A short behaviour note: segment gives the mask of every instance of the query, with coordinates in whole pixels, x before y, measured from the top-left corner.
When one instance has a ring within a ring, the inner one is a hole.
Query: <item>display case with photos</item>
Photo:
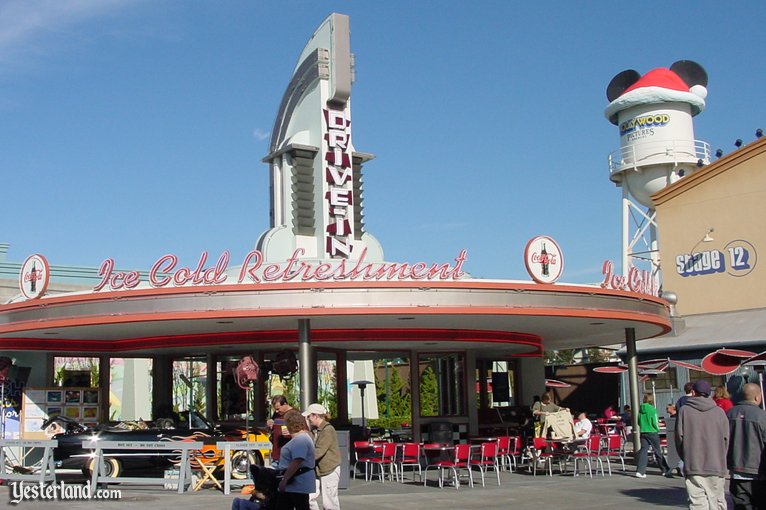
[[[26,439],[46,439],[45,433],[42,429],[42,425],[47,419],[60,415],[74,420],[87,426],[94,426],[99,423],[100,413],[100,390],[84,387],[77,388],[69,387],[27,387],[24,392],[22,402],[21,425],[21,436]]]

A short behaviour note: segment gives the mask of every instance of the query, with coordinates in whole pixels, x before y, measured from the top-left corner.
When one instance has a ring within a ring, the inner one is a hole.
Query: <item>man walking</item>
[[[340,451],[337,438],[337,434],[334,428],[329,422],[329,416],[326,408],[320,404],[316,403],[310,405],[303,414],[306,418],[314,431],[315,443],[315,450],[317,478],[315,491],[310,495],[309,502],[311,510],[319,510],[318,501],[321,492],[323,510],[340,510],[338,491],[340,476]]]
[[[727,417],[709,396],[711,392],[711,385],[703,379],[693,384],[691,396],[678,411],[675,435],[676,447],[682,460],[690,510],[705,509],[727,510],[724,492],[729,435],[729,426]]]
[[[766,448],[766,412],[760,407],[763,396],[759,384],[747,383],[742,388],[743,400],[727,412],[729,422],[730,438],[727,462],[730,472],[730,490],[735,510],[766,510],[766,458],[763,453]]]

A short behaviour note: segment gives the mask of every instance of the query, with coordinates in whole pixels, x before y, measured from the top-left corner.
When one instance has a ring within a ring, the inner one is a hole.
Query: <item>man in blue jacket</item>
[[[730,440],[727,461],[730,472],[730,493],[736,510],[766,509],[766,458],[763,453],[766,448],[766,412],[760,407],[763,396],[759,384],[747,383],[742,388],[743,400],[727,412],[730,430]]]
[[[726,510],[727,506],[725,499],[725,477],[727,473],[726,459],[728,450],[729,432],[729,423],[726,415],[709,396],[711,392],[711,386],[706,380],[695,381],[692,390],[692,396],[678,412],[675,433],[676,447],[684,463],[683,470],[688,496],[690,510],[703,509],[713,509]]]

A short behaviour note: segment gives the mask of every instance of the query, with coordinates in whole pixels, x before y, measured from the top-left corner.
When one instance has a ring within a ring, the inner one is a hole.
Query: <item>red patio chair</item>
[[[372,459],[372,444],[366,441],[354,441],[353,444],[354,460],[352,466],[352,475],[355,480],[357,464],[361,463],[364,464],[365,470],[365,480],[369,480],[369,464]]]
[[[608,470],[611,477],[611,464],[610,459],[617,458],[621,461],[623,473],[625,470],[624,443],[622,436],[618,435],[609,435],[606,439],[606,445],[603,452],[603,457],[607,462]]]
[[[491,469],[495,472],[497,480],[498,486],[500,486],[500,460],[498,456],[498,446],[497,442],[485,442],[481,444],[481,452],[479,458],[471,460],[470,463],[471,468],[478,467],[481,474],[482,486],[485,487],[485,473]]]
[[[498,457],[500,460],[501,468],[505,469],[507,463],[508,471],[513,471],[511,452],[512,447],[511,445],[515,438],[511,436],[500,436],[497,441],[498,447]]]
[[[590,477],[592,478],[592,461],[596,461],[600,467],[602,476],[605,476],[602,458],[603,454],[602,450],[603,444],[600,435],[590,435],[585,442],[585,448],[572,454],[571,457],[574,461],[574,476],[579,476],[578,461],[583,461],[586,463]]]
[[[524,458],[524,454],[522,440],[521,436],[511,436],[511,440],[509,456],[514,468],[518,471],[518,467],[522,462]]]
[[[426,467],[423,477],[424,487],[427,483],[427,475],[429,468],[436,468],[439,472],[439,487],[443,489],[444,481],[444,471],[451,471],[453,476],[455,488],[459,489],[460,484],[459,479],[459,472],[465,469],[468,473],[469,479],[469,485],[473,487],[472,473],[470,468],[471,452],[471,444],[460,443],[454,446],[454,457],[451,459],[437,459],[429,462]],[[424,448],[428,446],[424,444]]]
[[[385,482],[385,475],[384,471],[387,466],[389,469],[392,481],[396,476],[397,469],[396,460],[396,443],[387,442],[375,445],[381,449],[381,453],[379,457],[373,457],[367,461],[370,467],[370,479],[374,474],[376,465],[380,468],[379,478],[381,482]]]
[[[398,460],[398,470],[401,483],[405,482],[403,476],[405,467],[412,467],[413,477],[414,482],[414,468],[417,467],[420,479],[423,480],[420,458],[420,445],[416,443],[405,443],[401,445],[401,456]]]
[[[552,477],[552,464],[553,454],[546,451],[548,444],[546,439],[542,437],[535,437],[533,440],[531,455],[529,462],[529,468],[535,477],[538,467],[538,466],[547,467],[548,474]]]

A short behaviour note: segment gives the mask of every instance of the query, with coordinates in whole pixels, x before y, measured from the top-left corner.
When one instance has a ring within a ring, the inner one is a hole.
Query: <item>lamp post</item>
[[[361,413],[363,433],[366,435],[365,407],[365,390],[368,384],[373,384],[373,381],[363,380],[352,381],[351,385],[357,385],[360,391],[361,407]]]

